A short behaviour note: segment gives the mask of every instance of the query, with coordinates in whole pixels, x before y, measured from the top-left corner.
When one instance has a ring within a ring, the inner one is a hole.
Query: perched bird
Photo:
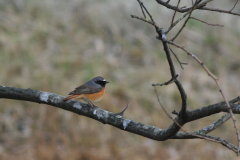
[[[69,100],[72,99],[82,99],[87,102],[91,104],[93,103],[91,102],[96,102],[101,100],[105,92],[105,85],[110,82],[107,81],[103,78],[99,76],[97,77],[96,77],[82,85],[78,87],[73,91],[68,94],[71,95],[63,100],[64,102]]]

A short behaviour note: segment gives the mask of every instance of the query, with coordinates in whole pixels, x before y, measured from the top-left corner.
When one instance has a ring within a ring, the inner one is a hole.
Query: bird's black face
[[[103,78],[101,77],[97,77],[93,79],[95,83],[96,83],[104,87],[105,87],[106,84],[108,83],[110,83]]]
[[[105,87],[106,84],[109,83],[109,82],[105,80],[106,81],[102,81],[101,80],[94,82],[101,85],[101,86]]]

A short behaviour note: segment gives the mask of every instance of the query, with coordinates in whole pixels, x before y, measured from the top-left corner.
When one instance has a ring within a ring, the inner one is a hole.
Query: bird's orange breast
[[[103,87],[102,91],[96,93],[90,94],[83,94],[83,97],[91,101],[92,101],[96,102],[101,100],[105,92],[105,87]]]

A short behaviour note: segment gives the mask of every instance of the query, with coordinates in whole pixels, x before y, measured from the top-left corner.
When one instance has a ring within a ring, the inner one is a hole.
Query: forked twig
[[[234,150],[232,151],[236,152],[231,146],[227,145],[222,141],[220,141],[213,139],[209,137],[203,136],[205,135],[194,134],[190,133],[183,129],[181,125],[174,120],[167,112],[161,103],[159,97],[158,93],[156,89],[156,86],[154,86],[154,88],[157,98],[159,104],[168,117],[184,132],[189,135],[203,139],[218,143],[219,143],[225,146],[231,150]]]
[[[159,28],[154,22],[150,21],[147,20],[137,16],[133,15],[130,16],[133,18],[135,18],[150,24],[157,28]]]
[[[147,9],[141,1],[139,0],[140,1],[142,6],[145,10],[153,23],[154,25],[155,23],[155,22],[152,17],[150,13],[149,13]]]
[[[192,8],[191,6],[186,12],[188,12],[183,15],[170,26],[165,32],[166,35],[174,26],[175,26],[183,19],[192,12],[193,9],[199,9],[199,7],[203,7],[204,6],[211,1],[213,0],[208,0],[202,3],[199,2],[201,1],[196,2],[197,4],[195,7],[194,4]],[[177,9],[178,8],[173,9],[176,11]],[[156,1],[160,2],[158,0]],[[201,4],[198,4],[199,3]]]
[[[184,65],[186,65],[189,63],[184,63],[180,62],[180,61],[177,56],[170,47],[169,48],[171,52],[175,57],[179,63],[182,69],[184,70],[183,66],[182,67],[182,63]]]
[[[197,6],[197,9],[200,10],[204,10],[217,12],[230,14],[233,15],[240,16],[240,14],[235,12],[232,12],[232,11],[235,7],[237,3],[234,6],[230,11],[218,9],[205,7],[210,1],[206,1],[202,3]],[[159,4],[164,6],[170,9],[175,11],[176,10],[177,12],[184,13],[189,11],[193,8],[191,7],[188,8],[184,7],[178,8],[175,6],[173,6],[161,0],[156,0]]]
[[[166,35],[174,26],[175,26],[183,19],[191,12],[188,12],[183,15],[170,26],[165,32]]]
[[[238,140],[238,151],[237,155],[239,153],[240,145],[240,138],[239,131],[237,127],[237,123],[232,111],[232,110],[227,99],[222,91],[222,90],[218,81],[218,80],[209,70],[204,64],[203,62],[190,52],[183,47],[173,42],[169,41],[168,42],[168,43],[173,45],[183,50],[189,55],[197,61],[204,69],[208,74],[211,78],[212,77],[216,84],[217,84],[219,91],[221,94],[226,104],[228,109],[229,109],[229,114],[230,112],[233,121],[234,127],[235,128]]]
[[[221,94],[226,104],[232,118],[236,132],[238,140],[238,146],[237,155],[238,155],[240,147],[240,138],[239,131],[237,127],[237,123],[229,104],[221,88],[217,78],[213,75],[200,59],[198,59],[198,58],[183,47],[173,42],[176,38],[181,32],[190,18],[197,20],[198,20],[209,25],[213,25],[214,24],[209,24],[205,22],[195,18],[191,17],[193,10],[198,9],[215,11],[220,12],[228,13],[236,15],[240,15],[235,13],[231,12],[235,7],[238,1],[238,0],[237,1],[231,11],[220,10],[218,9],[213,9],[205,7],[207,3],[211,2],[213,0],[207,0],[201,3],[201,0],[196,0],[193,6],[189,8],[183,9],[178,9],[178,7],[173,7],[166,2],[162,2],[161,0],[157,0],[158,3],[168,7],[175,10],[175,12],[178,11],[187,12],[177,20],[173,23],[174,15],[172,21],[172,22],[170,27],[165,31],[157,26],[153,20],[152,17],[143,4],[142,6],[151,18],[151,21],[145,20],[142,18],[137,17],[132,15],[132,18],[136,18],[152,25],[156,28],[156,30],[159,35],[157,38],[161,40],[163,42],[165,53],[168,49],[167,45],[168,44],[164,45],[166,43],[176,46],[178,48],[180,48],[193,58],[202,66],[209,76],[213,78],[218,87]],[[175,36],[170,42],[166,38],[166,34],[179,22],[184,18],[187,16],[188,14],[188,17],[181,28]],[[222,144],[232,150],[234,150],[222,141],[221,142],[216,140],[208,139]],[[205,139],[207,137],[200,137],[202,136],[198,137],[201,138]],[[158,100],[160,104],[159,97],[158,99]],[[181,129],[182,129],[180,125],[178,124]],[[215,25],[218,26],[222,26],[220,25]],[[172,120],[174,119],[170,117]],[[171,72],[173,72],[172,69]],[[165,84],[160,84],[163,85]],[[156,92],[156,87],[155,90]],[[198,135],[193,135],[196,136]]]
[[[138,1],[140,6],[145,19],[146,19],[146,17],[145,13],[143,9],[142,2],[140,0],[136,0]]]
[[[180,28],[178,32],[171,40],[172,41],[174,41],[181,32],[190,18],[192,13],[195,8],[196,10],[196,6],[198,1],[196,0],[195,3],[192,8],[187,19],[185,21],[181,28]]]
[[[169,80],[169,81],[159,84],[160,83],[152,84],[152,86],[159,86],[168,85],[176,81],[176,80],[179,75],[180,74],[176,74],[176,75]]]

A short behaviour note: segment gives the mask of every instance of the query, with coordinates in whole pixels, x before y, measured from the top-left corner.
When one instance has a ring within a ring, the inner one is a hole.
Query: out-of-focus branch
[[[183,13],[190,11],[192,8],[192,7],[187,8],[185,7],[179,8],[169,4],[161,0],[156,0],[158,3],[168,8],[178,12]],[[213,1],[211,0],[210,1],[206,1],[202,3],[197,5],[198,8],[196,9],[199,9],[204,6],[211,1]],[[198,1],[199,4],[201,1]]]
[[[198,8],[200,6],[205,6],[203,5],[213,0],[209,0],[204,2],[200,4],[198,4],[202,1],[196,1],[194,5],[192,6],[194,7],[190,7],[188,11],[177,20],[173,23],[172,22],[170,26],[165,32],[165,34],[168,34],[168,32],[182,20],[188,15],[189,15],[188,19],[184,22],[186,23],[189,19],[189,17],[190,17],[193,10]],[[183,28],[185,25],[184,23]],[[178,30],[181,31],[181,30],[182,29]]]
[[[200,9],[203,10],[204,10],[217,12],[230,14],[238,16],[240,16],[240,13],[233,12],[225,10],[220,9],[216,8],[218,9],[212,8],[204,7]]]
[[[217,12],[230,14],[233,15],[240,16],[240,14],[235,12],[232,12],[232,11],[235,7],[238,2],[238,0],[237,1],[231,10],[227,11],[229,10],[225,10],[212,8],[205,7],[209,2],[206,1],[198,5],[199,6],[195,9],[201,10],[204,10]],[[159,4],[164,6],[168,8],[178,12],[183,13],[190,11],[193,8],[191,7],[185,8],[187,7],[181,8],[177,7],[169,4],[161,0],[156,0]]]
[[[149,21],[140,17],[133,15],[130,16],[133,18],[138,19],[145,22],[150,24],[157,28],[159,27],[154,23],[151,21]]]
[[[199,21],[208,25],[214,26],[225,27],[223,25],[215,24],[211,24],[196,18],[192,17],[189,18]]]
[[[146,20],[146,16],[144,11],[143,8],[142,4],[143,4],[140,0],[136,0],[138,1],[142,11],[144,17]]]
[[[230,11],[231,12],[235,7],[238,2],[238,0],[237,0],[233,7]]]
[[[172,25],[177,11],[175,10],[173,15],[171,25]],[[178,0],[178,3],[176,8],[177,10],[180,3],[181,0]]]
[[[190,18],[193,11],[193,10],[197,8],[197,2],[199,1],[196,0],[195,3],[190,11],[188,18],[187,18],[182,26],[177,33],[172,39],[171,41],[174,41],[181,32]]]

